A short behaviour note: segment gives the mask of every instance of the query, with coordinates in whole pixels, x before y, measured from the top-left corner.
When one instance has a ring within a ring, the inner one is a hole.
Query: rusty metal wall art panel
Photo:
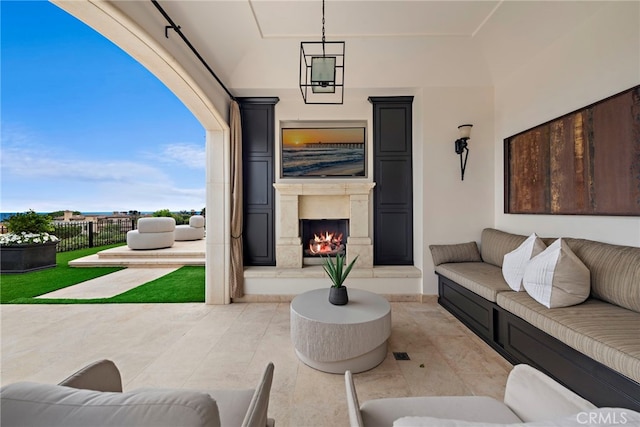
[[[505,139],[504,144],[504,180],[505,190],[504,213],[525,214],[640,216],[640,85],[630,89],[586,107]]]

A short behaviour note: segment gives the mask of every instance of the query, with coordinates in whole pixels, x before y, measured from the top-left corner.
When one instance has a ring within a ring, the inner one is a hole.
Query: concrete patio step
[[[90,256],[74,260],[68,263],[72,267],[116,267],[139,268],[163,268],[178,267],[188,265],[201,266],[205,266],[205,258],[186,258],[174,256],[168,257],[134,257],[124,258],[112,257],[102,258],[97,255]]]
[[[171,248],[158,249],[154,250],[135,250],[129,249],[126,245],[101,251],[96,254],[74,260],[68,264],[72,267],[115,267],[119,266],[132,268],[177,267],[185,265],[190,265],[205,266],[205,240],[199,240],[197,241],[175,242]]]

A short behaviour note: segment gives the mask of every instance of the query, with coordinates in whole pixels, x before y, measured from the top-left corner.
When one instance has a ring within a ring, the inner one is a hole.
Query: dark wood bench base
[[[599,407],[622,407],[640,411],[640,384],[579,352],[490,301],[485,299],[443,276],[438,274],[439,304],[452,314],[512,364],[525,363],[535,367]]]

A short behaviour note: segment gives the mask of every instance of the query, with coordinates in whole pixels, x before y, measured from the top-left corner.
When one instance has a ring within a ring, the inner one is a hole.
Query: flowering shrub
[[[6,234],[0,235],[0,246],[10,246],[40,244],[59,241],[57,237],[48,233],[54,230],[51,218],[47,215],[42,215],[38,214],[31,209],[25,213],[19,213],[10,217],[6,222],[7,227],[10,232]]]
[[[47,232],[35,233],[23,232],[17,233],[9,233],[0,235],[0,246],[13,246],[22,245],[41,244],[49,242],[56,242],[59,240],[56,236],[45,233]]]

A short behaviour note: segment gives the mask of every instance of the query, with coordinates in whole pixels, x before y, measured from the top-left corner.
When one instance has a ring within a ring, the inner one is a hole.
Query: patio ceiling
[[[432,86],[480,86],[493,85],[552,45],[560,37],[572,31],[599,12],[609,2],[549,1],[356,1],[326,0],[326,40],[346,40],[346,64],[345,83],[348,87],[365,89]],[[177,1],[159,0],[160,4],[227,86],[236,94],[254,94],[255,90],[296,89],[298,82],[299,41],[321,40],[321,0],[284,1],[280,0]],[[165,20],[150,1],[114,1],[116,6],[159,41],[190,71],[203,76],[206,72],[177,35],[170,31],[169,38],[165,39]]]

